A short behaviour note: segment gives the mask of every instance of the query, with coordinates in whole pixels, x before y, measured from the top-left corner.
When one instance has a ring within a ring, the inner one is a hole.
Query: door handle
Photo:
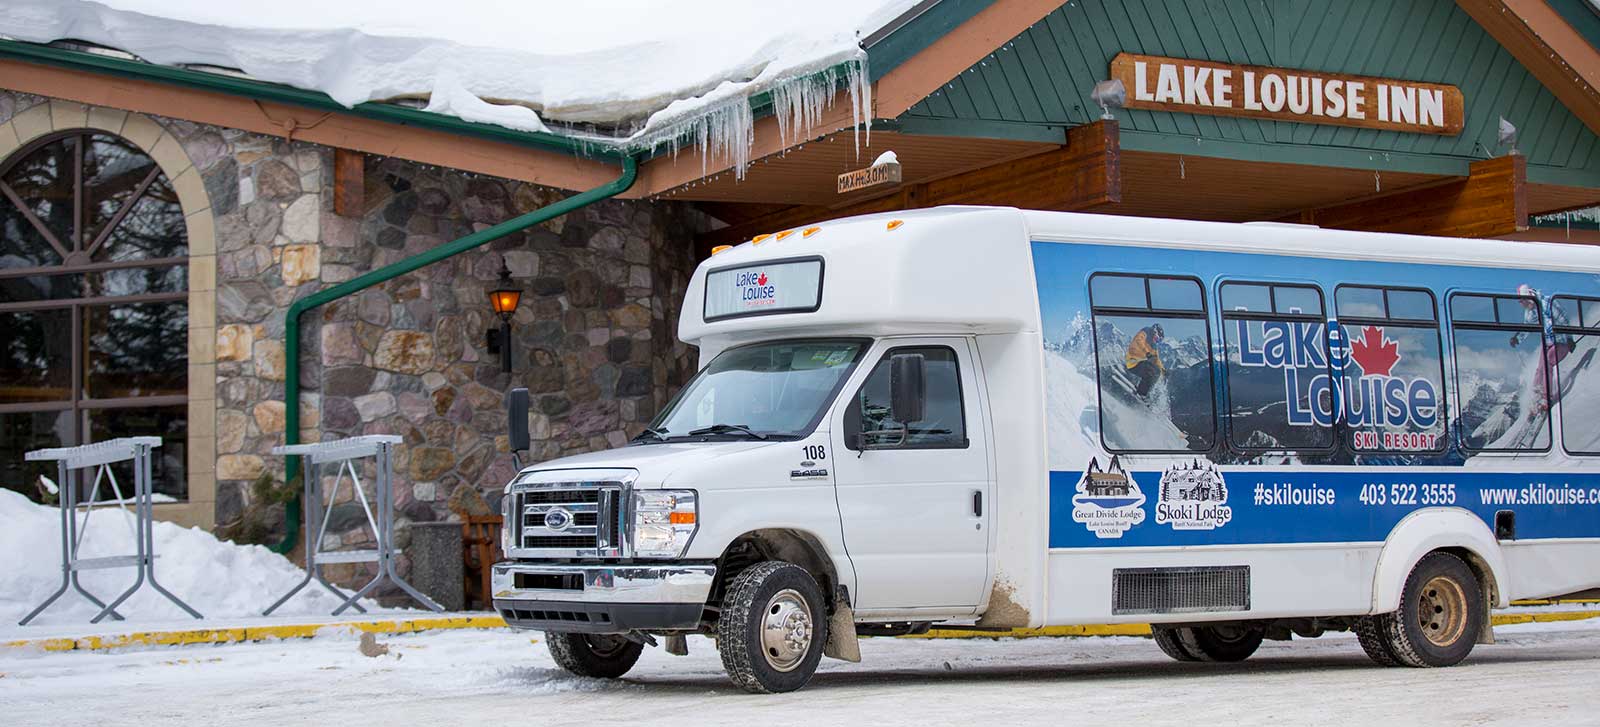
[[[983,494],[981,490],[975,490],[973,493],[972,507],[974,516],[978,517],[982,517],[983,513]]]

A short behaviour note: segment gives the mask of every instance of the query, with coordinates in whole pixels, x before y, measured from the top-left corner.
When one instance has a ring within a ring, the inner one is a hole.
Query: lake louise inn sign
[[[1463,127],[1463,95],[1458,87],[1430,83],[1120,53],[1110,62],[1110,77],[1122,81],[1129,92],[1126,107],[1216,115],[1228,115],[1456,136]]]

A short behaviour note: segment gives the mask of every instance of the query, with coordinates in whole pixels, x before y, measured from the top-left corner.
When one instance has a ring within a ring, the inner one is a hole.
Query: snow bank
[[[305,572],[284,557],[261,546],[222,542],[206,531],[158,521],[154,526],[155,572],[161,584],[209,618],[255,616],[304,578]],[[60,519],[58,508],[37,505],[15,492],[0,489],[0,561],[6,564],[0,571],[0,627],[11,628],[60,586],[61,576],[59,553]],[[132,516],[115,507],[94,510],[79,552],[81,558],[134,554]],[[146,584],[118,609],[132,623],[187,619],[187,615]],[[131,568],[84,571],[80,580],[86,589],[108,603],[134,582],[136,571]],[[70,589],[32,624],[87,623],[99,610]],[[338,603],[332,595],[313,583],[274,615],[327,615]]]
[[[682,132],[735,152],[748,145],[748,96],[773,89],[780,119],[803,128],[817,118],[820,80],[804,77],[849,62],[858,117],[870,104],[861,72],[866,60],[858,41],[912,7],[917,0],[810,0],[801,12],[749,0],[698,0],[690,4],[648,0],[590,0],[566,3],[509,3],[496,0],[460,0],[447,4],[409,0],[382,3],[280,0],[270,3],[219,3],[212,0],[10,0],[0,22],[0,33],[35,43],[71,38],[125,50],[155,64],[234,67],[256,78],[324,92],[344,105],[402,98],[429,99],[431,111],[528,131],[546,131],[546,122],[594,124],[619,130],[602,141],[632,145],[673,144]]]

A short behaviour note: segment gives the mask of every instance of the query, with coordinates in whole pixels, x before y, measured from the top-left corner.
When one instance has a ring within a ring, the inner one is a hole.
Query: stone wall
[[[308,314],[302,343],[303,441],[367,434],[398,434],[405,438],[395,457],[399,545],[405,546],[407,524],[450,518],[453,510],[498,509],[499,489],[515,471],[508,447],[503,400],[508,389],[523,385],[533,394],[532,461],[621,445],[640,430],[694,370],[693,352],[674,338],[678,311],[693,264],[688,243],[701,225],[698,215],[682,205],[608,200],[362,292]],[[566,192],[389,159],[368,159],[361,217],[336,216],[331,201],[332,150],[207,129],[188,137],[201,144],[228,143],[213,172],[219,196],[233,195],[233,205],[213,203],[218,212],[218,523],[234,519],[250,497],[249,483],[264,468],[283,471],[267,452],[283,440],[284,310],[296,298],[421,253],[561,198]],[[486,352],[485,331],[499,324],[487,301],[503,263],[525,293],[514,319],[514,371],[503,374],[498,356]],[[323,547],[371,547],[362,509],[346,486],[332,502],[330,534]],[[361,579],[360,566],[330,568],[336,577]]]
[[[302,442],[381,432],[404,436],[395,461],[399,545],[404,546],[408,524],[447,519],[462,508],[498,508],[498,491],[513,472],[502,400],[510,387],[525,386],[533,393],[532,461],[622,445],[642,428],[694,370],[694,352],[674,339],[679,306],[694,265],[690,244],[705,218],[682,204],[617,200],[602,202],[380,285],[306,315],[302,345]],[[216,231],[215,380],[216,523],[227,525],[251,505],[251,483],[265,471],[281,479],[284,464],[269,451],[283,441],[285,377],[284,318],[292,301],[558,200],[569,192],[389,159],[367,157],[363,209],[359,216],[337,216],[332,203],[332,149],[171,118],[151,117],[181,147],[201,177]],[[502,374],[498,357],[486,352],[485,331],[499,325],[487,302],[503,262],[525,293],[514,319],[514,370]],[[332,528],[325,547],[371,547],[361,507],[346,486],[331,504]],[[329,570],[342,581],[362,580],[361,565]],[[5,112],[40,100],[0,95]]]

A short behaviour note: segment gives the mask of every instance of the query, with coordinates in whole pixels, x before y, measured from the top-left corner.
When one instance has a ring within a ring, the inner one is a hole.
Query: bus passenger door
[[[961,338],[898,339],[876,347],[864,378],[853,383],[832,421],[836,489],[846,548],[858,576],[854,592],[857,610],[917,608],[977,608],[987,576],[992,483],[975,357],[968,341]],[[921,413],[895,411],[895,381],[917,376],[920,369],[921,382],[906,381],[922,393]],[[919,418],[899,422],[895,416]]]

